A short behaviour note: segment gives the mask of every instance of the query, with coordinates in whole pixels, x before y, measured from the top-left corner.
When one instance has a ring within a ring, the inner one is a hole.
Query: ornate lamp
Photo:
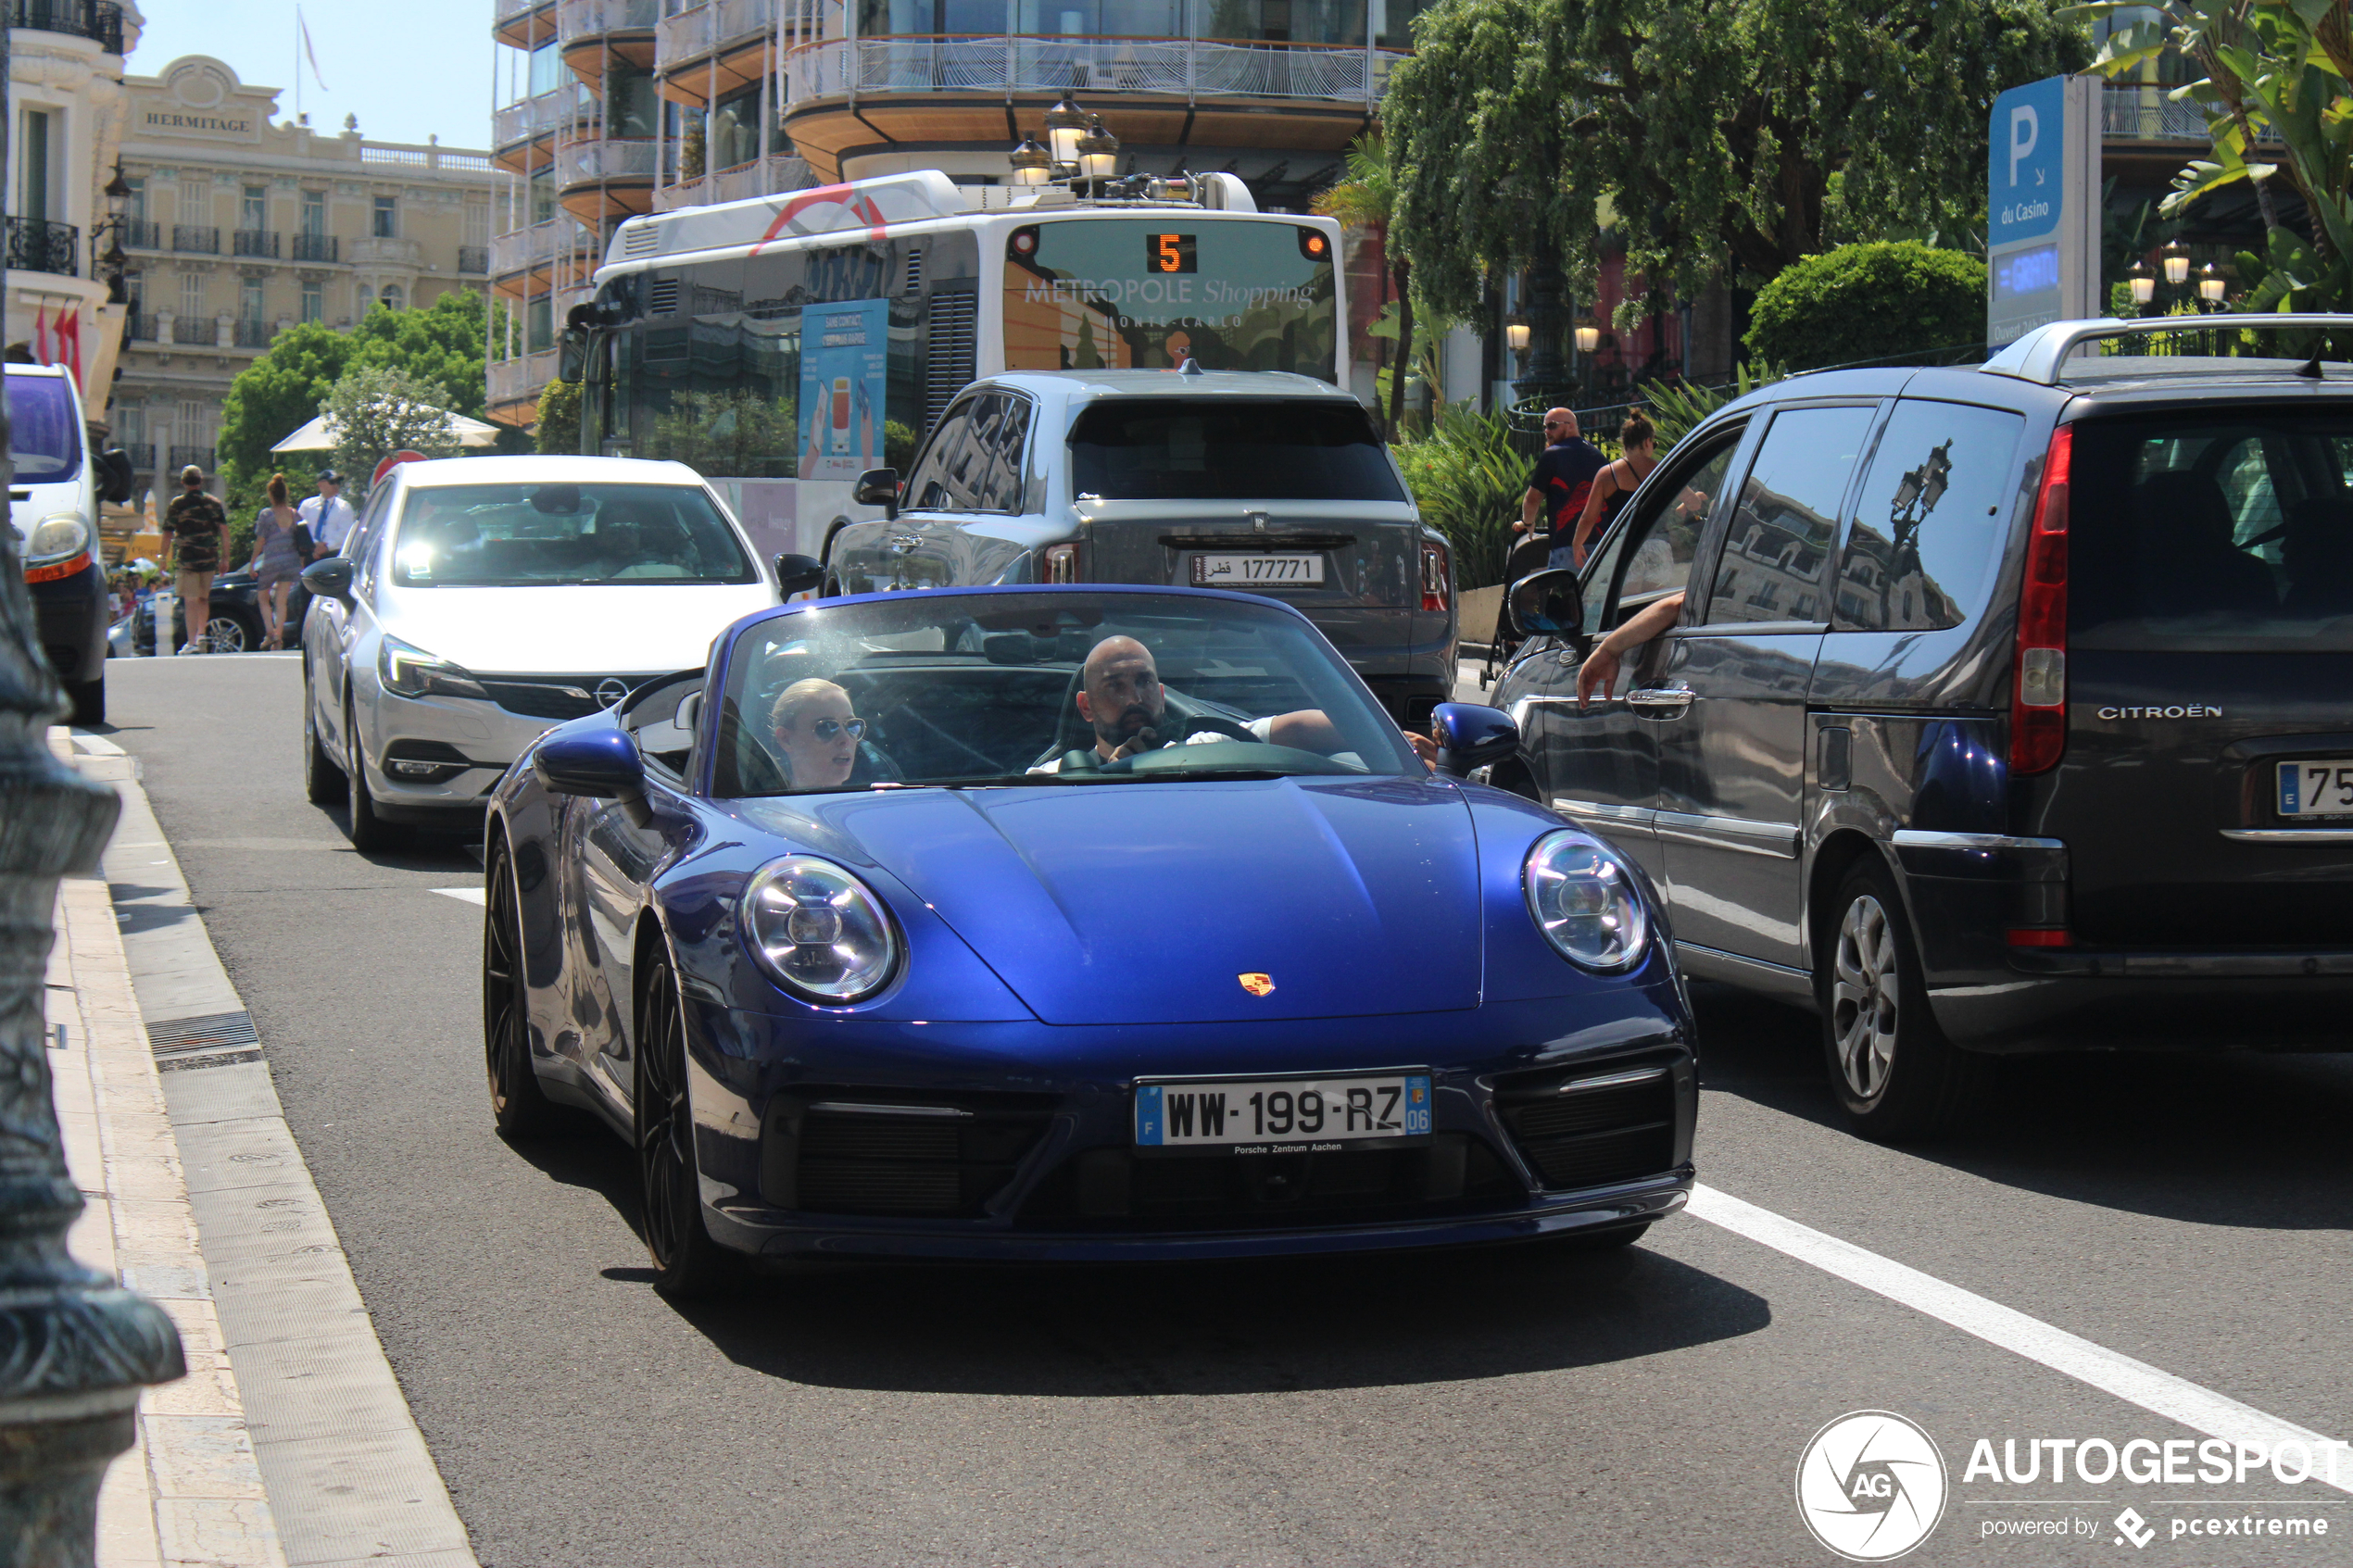
[[[1090,182],[1108,180],[1116,175],[1120,142],[1097,116],[1090,116],[1087,130],[1076,144],[1081,176]]]
[[[2165,281],[2169,285],[2179,287],[2187,281],[2190,264],[2186,250],[2177,239],[2164,248],[2161,260]]]
[[[1508,347],[1515,352],[1524,352],[1529,345],[1531,338],[1531,327],[1526,320],[1515,320],[1505,323],[1505,338]]]
[[[2153,300],[2155,287],[2155,282],[2144,265],[2134,269],[2128,280],[2132,298],[2136,307],[2145,307]]]
[[[1579,317],[1574,326],[1574,340],[1577,352],[1589,357],[1598,351],[1602,328],[1591,314],[1587,313]]]
[[[1013,184],[1032,187],[1043,185],[1051,179],[1052,157],[1047,149],[1033,138],[1026,137],[1011,154],[1012,176]]]
[[[1060,179],[1076,176],[1079,157],[1078,144],[1088,131],[1088,116],[1066,93],[1063,97],[1045,112],[1043,122],[1052,163]]]
[[[2213,265],[2209,263],[2201,269],[2197,288],[2202,300],[2210,305],[2220,305],[2223,300],[2226,287],[2224,280],[2217,273]]]

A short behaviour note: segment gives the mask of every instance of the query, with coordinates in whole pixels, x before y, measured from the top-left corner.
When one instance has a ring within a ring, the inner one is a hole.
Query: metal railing
[[[233,340],[235,346],[242,348],[267,348],[275,333],[275,326],[271,321],[240,320],[234,324]]]
[[[172,321],[172,340],[175,345],[203,346],[217,345],[219,340],[218,324],[214,318],[208,316],[201,317],[179,316]]]
[[[547,4],[548,0],[495,0],[494,18],[496,23],[501,24]]]
[[[133,470],[141,472],[151,470],[154,467],[157,449],[153,443],[125,443],[120,448],[129,459]]]
[[[486,275],[488,270],[488,247],[484,245],[461,245],[458,249],[457,270],[459,274]]]
[[[1196,97],[1258,97],[1373,103],[1384,91],[1389,70],[1404,53],[1347,45],[1233,43],[1176,39],[1096,39],[1047,36],[968,35],[824,42],[797,48],[788,56],[786,73],[788,102],[868,92],[1057,92],[1067,90]]]
[[[67,276],[78,275],[79,232],[74,226],[35,219],[10,216],[6,220],[6,267],[8,270],[37,272]]]
[[[292,260],[334,263],[339,261],[339,236],[299,232],[290,236],[289,255]]]
[[[128,318],[128,336],[134,341],[155,342],[158,336],[158,319],[155,314],[133,312]]]
[[[697,180],[658,187],[652,203],[656,211],[669,211],[686,207],[708,205],[811,188],[817,182],[806,160],[799,157],[776,155],[763,160],[753,160]]]
[[[2173,102],[2171,96],[2174,84],[2110,85],[2102,89],[2102,134],[2127,140],[2209,142],[2207,118],[2196,104]],[[2277,133],[2267,125],[2259,128],[2258,142],[2277,142]]]
[[[493,144],[501,148],[594,119],[598,107],[596,96],[578,82],[509,105],[494,112]]]
[[[233,252],[234,256],[274,259],[280,256],[281,237],[276,232],[258,230],[237,230],[233,233]]]
[[[107,53],[121,55],[123,24],[121,7],[112,0],[6,0],[7,26],[81,36],[98,42]]]
[[[558,355],[551,350],[493,362],[486,367],[489,401],[493,404],[509,404],[535,397],[547,383],[555,378],[558,367]]]
[[[165,248],[160,225],[153,220],[139,219],[125,219],[122,229],[122,243],[127,248],[158,250]]]
[[[773,28],[776,18],[776,0],[706,0],[701,4],[658,21],[655,31],[655,69],[663,73],[711,51],[732,45],[755,44]]]
[[[220,231],[217,226],[195,224],[174,224],[172,232],[172,249],[176,252],[201,254],[220,254]]]
[[[651,139],[606,139],[572,144],[560,149],[557,160],[557,183],[561,187],[617,179],[650,180],[656,165],[656,143]]]
[[[169,446],[169,468],[175,472],[190,465],[195,466],[210,474],[214,469],[215,448],[210,445],[175,445]]]
[[[558,37],[564,44],[617,31],[650,31],[659,21],[659,0],[560,0],[558,11]]]

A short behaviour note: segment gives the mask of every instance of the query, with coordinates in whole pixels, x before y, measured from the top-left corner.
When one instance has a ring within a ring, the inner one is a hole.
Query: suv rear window
[[[1082,410],[1070,434],[1075,493],[1110,499],[1327,500],[1403,502],[1407,498],[1366,413],[1354,402],[1151,398],[1101,401]]]
[[[2353,408],[2339,412],[2275,411],[2086,421],[2077,427],[2071,480],[2070,642],[2095,648],[2215,650],[2256,646],[2353,650]]]

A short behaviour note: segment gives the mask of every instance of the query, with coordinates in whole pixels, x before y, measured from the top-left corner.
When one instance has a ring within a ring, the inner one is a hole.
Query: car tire
[[[106,676],[102,673],[91,681],[67,684],[66,690],[71,704],[69,721],[74,726],[88,727],[103,723],[107,715]]]
[[[1885,867],[1869,859],[1847,872],[1831,907],[1828,949],[1816,975],[1826,1056],[1832,1091],[1852,1131],[1874,1141],[1896,1141],[1930,1134],[1953,1120],[1974,1086],[1983,1061],[1951,1046],[1933,1018],[1904,906]]]
[[[207,622],[205,640],[208,651],[213,653],[242,653],[256,650],[260,641],[258,627],[249,626],[242,618],[233,614],[214,613]]]
[[[642,1225],[658,1291],[671,1298],[686,1299],[726,1289],[742,1277],[739,1259],[711,1240],[703,1220],[694,1142],[695,1131],[687,1085],[683,1016],[675,981],[665,955],[650,960],[641,996],[633,1100],[634,1143],[640,1182]]]
[[[346,834],[354,848],[364,853],[387,849],[401,842],[402,834],[378,815],[373,797],[367,784],[355,717],[347,709],[346,714],[346,757],[342,768],[346,777]]]
[[[486,1081],[497,1133],[510,1141],[540,1138],[571,1131],[572,1117],[546,1096],[532,1061],[522,959],[524,949],[518,886],[506,840],[502,834],[494,837],[485,869],[485,909],[482,978]]]
[[[330,758],[316,728],[315,708],[309,684],[306,682],[304,695],[303,734],[304,760],[303,781],[307,800],[319,807],[346,803],[348,786],[344,770]]]

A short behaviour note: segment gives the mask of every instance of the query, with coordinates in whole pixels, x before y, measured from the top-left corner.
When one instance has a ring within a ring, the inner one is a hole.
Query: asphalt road
[[[1792,1479],[1809,1437],[1846,1411],[1898,1411],[1932,1435],[1950,1471],[1950,1506],[1911,1562],[2353,1562],[2353,1496],[2257,1470],[2242,1484],[2017,1483],[1962,1473],[1977,1439],[2196,1439],[2190,1428],[1716,1223],[1679,1215],[1626,1253],[1595,1259],[1516,1251],[1186,1269],[856,1270],[761,1286],[738,1300],[682,1311],[649,1289],[623,1146],[600,1135],[518,1151],[492,1135],[482,1083],[477,971],[481,909],[434,890],[480,885],[479,863],[457,844],[363,858],[298,790],[298,663],[257,656],[116,663],[111,737],[133,754],[224,963],[253,1013],[282,1098],[391,1360],[485,1565],[834,1563],[1835,1563],[1801,1522]],[[1703,987],[1702,1182],[2291,1424],[2353,1438],[2353,1323],[2346,1293],[2353,1204],[2353,1058],[2106,1056],[2007,1062],[1972,1121],[1937,1143],[1897,1151],[1860,1143],[1834,1126],[1811,1018]],[[2327,1537],[2174,1537],[2174,1526],[2221,1515],[2325,1521]],[[2109,1522],[2129,1506],[2158,1533],[2136,1549]],[[1993,1534],[2061,1518],[2070,1537]]]

